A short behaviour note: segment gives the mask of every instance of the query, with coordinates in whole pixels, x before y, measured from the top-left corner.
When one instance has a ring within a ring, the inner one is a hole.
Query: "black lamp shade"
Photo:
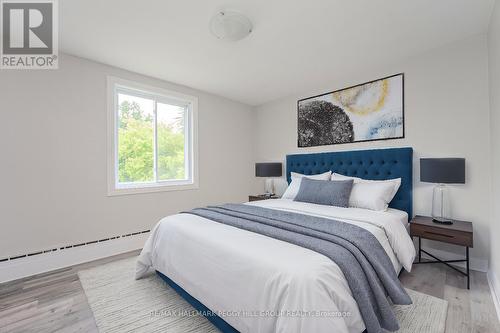
[[[255,166],[255,176],[258,177],[281,177],[282,175],[282,163],[256,163]]]
[[[420,158],[420,180],[423,182],[438,183],[447,184],[445,183],[458,184],[465,184],[465,158]]]

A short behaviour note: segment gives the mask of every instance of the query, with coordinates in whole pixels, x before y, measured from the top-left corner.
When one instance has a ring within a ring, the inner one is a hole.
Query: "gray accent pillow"
[[[353,184],[353,180],[330,181],[328,180],[314,180],[306,178],[303,178],[297,195],[294,199],[294,201],[305,202],[324,205],[328,205],[342,207],[349,207],[349,200]]]

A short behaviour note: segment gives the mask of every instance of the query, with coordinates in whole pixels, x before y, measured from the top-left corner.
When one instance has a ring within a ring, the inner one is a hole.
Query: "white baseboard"
[[[3,262],[0,262],[0,283],[6,282],[71,266],[135,250],[141,249],[150,233],[139,234],[87,245],[36,255]]]
[[[459,254],[430,247],[424,245],[422,248],[442,260],[459,260],[465,258],[465,254]],[[488,272],[488,260],[474,257],[470,257],[470,269],[473,270],[483,272]],[[463,268],[465,268],[465,263],[453,263],[453,265]],[[424,253],[422,253],[422,257],[428,259],[434,259],[429,257]],[[417,252],[418,248],[417,246]],[[418,251],[417,255],[418,256]]]
[[[495,307],[498,319],[500,320],[500,283],[495,275],[491,269],[490,269],[487,274],[487,278],[490,289]]]

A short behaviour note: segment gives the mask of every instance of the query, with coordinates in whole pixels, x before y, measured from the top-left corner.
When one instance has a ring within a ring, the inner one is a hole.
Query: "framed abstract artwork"
[[[343,89],[299,100],[298,105],[298,147],[307,147],[358,142],[404,138],[404,74],[402,73]]]

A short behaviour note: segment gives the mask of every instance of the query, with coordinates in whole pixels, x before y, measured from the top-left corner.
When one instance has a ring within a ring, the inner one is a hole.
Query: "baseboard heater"
[[[62,251],[67,249],[99,243],[117,239],[129,237],[141,234],[149,233],[150,231],[148,230],[137,232],[121,235],[115,236],[98,240],[89,241],[87,242],[70,245],[59,247],[54,248],[30,253],[21,255],[17,255],[0,259],[0,262],[11,261],[18,259],[34,256],[47,253],[58,251]]]

